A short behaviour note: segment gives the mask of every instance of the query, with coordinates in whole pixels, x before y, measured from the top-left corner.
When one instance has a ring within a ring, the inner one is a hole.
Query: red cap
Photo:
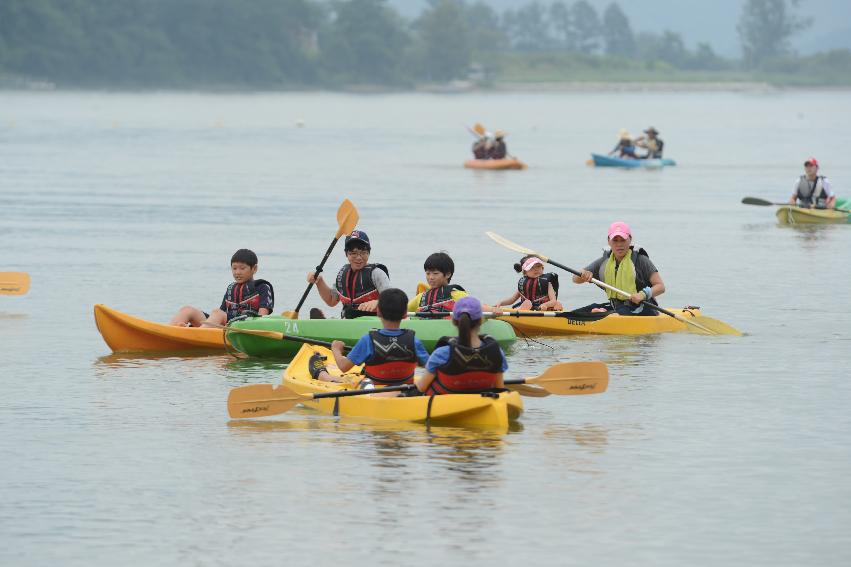
[[[812,165],[816,167],[819,167],[819,163],[817,159],[813,157],[809,157],[804,163],[804,166],[807,166]]]

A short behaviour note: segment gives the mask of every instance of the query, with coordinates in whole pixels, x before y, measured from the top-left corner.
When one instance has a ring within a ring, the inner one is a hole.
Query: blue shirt
[[[442,366],[448,362],[451,354],[451,349],[448,345],[437,348],[431,355],[425,365],[427,371],[432,374],[435,374],[438,367]],[[508,370],[508,365],[504,353],[500,346],[500,353],[502,357],[502,366],[501,371],[504,372]]]
[[[372,356],[374,352],[373,343],[368,333],[360,338],[354,347],[346,356],[353,364],[358,365],[362,364]],[[429,358],[429,354],[419,339],[414,336],[414,344],[419,365],[424,367]],[[378,329],[379,334],[386,336],[395,337],[401,336],[405,330],[403,329]]]

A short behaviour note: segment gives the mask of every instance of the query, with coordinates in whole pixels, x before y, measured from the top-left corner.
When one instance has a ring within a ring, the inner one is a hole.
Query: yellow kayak
[[[464,162],[464,167],[471,169],[501,170],[512,169],[526,169],[527,165],[523,162],[517,159],[512,159],[507,158],[503,159],[472,159]]]
[[[779,207],[776,213],[777,218],[780,223],[785,224],[845,224],[851,222],[851,215],[847,212],[843,212],[830,209],[812,209],[788,205]]]
[[[325,398],[303,401],[304,405],[327,414],[382,420],[405,421],[440,426],[472,427],[507,430],[511,421],[516,421],[524,408],[518,391],[510,391],[497,394],[450,394],[434,396],[402,397],[379,397],[368,395],[337,398]],[[284,372],[283,383],[298,393],[313,394],[355,389],[361,377],[361,365],[344,374],[332,364],[327,365],[329,373],[347,379],[347,383],[326,382],[312,379],[308,371],[308,361],[315,351],[327,357],[329,361],[334,361],[330,350],[318,346],[304,345]]]
[[[93,309],[97,327],[108,346],[115,352],[211,350],[223,351],[225,348],[223,330],[211,328],[181,327],[148,321],[129,315],[101,304],[96,304]]]
[[[540,316],[541,312],[534,312],[538,315],[514,315],[497,317],[513,326],[518,333],[541,335],[604,334],[613,335],[636,335],[683,331],[687,330],[687,325],[668,315],[660,314],[653,316],[631,316],[609,315],[599,319],[575,318],[569,316],[570,312],[543,312],[554,314],[550,316]],[[700,309],[667,309],[686,318],[700,316]]]

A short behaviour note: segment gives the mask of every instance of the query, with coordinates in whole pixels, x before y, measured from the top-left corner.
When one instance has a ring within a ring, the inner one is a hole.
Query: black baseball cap
[[[360,248],[362,247],[371,250],[369,238],[365,232],[359,230],[355,230],[345,238],[345,249],[348,250],[356,247]]]

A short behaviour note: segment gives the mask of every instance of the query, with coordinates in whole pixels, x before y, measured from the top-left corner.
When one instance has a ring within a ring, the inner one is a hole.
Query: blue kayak
[[[658,168],[666,166],[673,166],[677,163],[671,159],[627,159],[591,153],[594,165],[600,167],[613,167],[636,168],[644,167],[647,168]]]

